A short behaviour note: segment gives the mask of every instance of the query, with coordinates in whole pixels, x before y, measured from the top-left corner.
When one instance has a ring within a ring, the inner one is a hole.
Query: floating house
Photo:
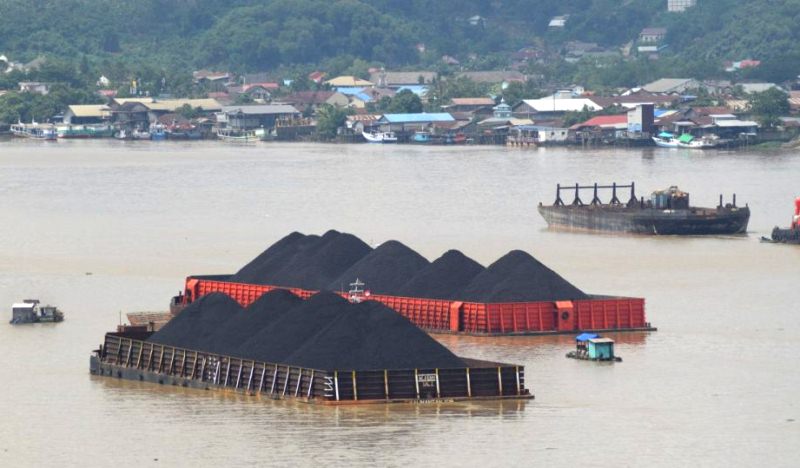
[[[620,362],[622,359],[614,355],[614,342],[612,339],[601,337],[597,334],[593,333],[582,333],[576,337],[576,350],[567,353],[566,357],[576,359],[598,361],[611,361]]]

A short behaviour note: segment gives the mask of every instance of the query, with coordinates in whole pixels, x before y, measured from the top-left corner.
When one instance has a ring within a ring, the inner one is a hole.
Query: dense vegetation
[[[207,92],[193,83],[190,71],[202,68],[239,72],[270,71],[277,78],[294,78],[290,92],[314,87],[305,74],[315,69],[367,77],[369,67],[384,66],[388,69],[433,69],[443,77],[432,85],[425,108],[433,110],[453,97],[497,95],[501,90],[452,76],[459,70],[508,69],[520,48],[534,48],[541,56],[521,66],[532,79],[525,84],[516,83],[502,92],[509,102],[540,96],[547,89],[577,83],[597,91],[638,85],[663,77],[756,79],[779,82],[795,79],[800,72],[800,0],[704,0],[683,14],[667,13],[665,0],[307,0],[143,0],[120,2],[113,0],[0,0],[0,53],[19,63],[46,55],[46,66],[28,73],[0,74],[0,89],[14,89],[18,81],[39,80],[58,84],[49,97],[10,92],[0,98],[0,120],[10,121],[63,112],[66,103],[96,102],[94,82],[102,73],[124,97],[132,80],[136,79],[139,90],[150,94],[198,97]],[[636,56],[635,45],[640,30],[649,26],[667,27],[666,47],[658,61]],[[571,41],[595,42],[608,51],[635,50],[628,58],[620,55],[569,62],[562,59]],[[379,110],[416,109],[421,105],[408,95],[372,104]],[[759,67],[731,73],[723,72],[723,62],[749,58],[762,61]],[[551,17],[568,14],[566,28],[548,28]],[[444,64],[442,56],[456,57],[460,64]],[[342,115],[330,115],[333,122],[341,120]]]
[[[337,73],[355,65],[355,70],[365,70],[368,64],[383,64],[389,67],[414,66],[440,66],[442,54],[457,57],[466,68],[487,68],[508,65],[508,53],[530,44],[556,51],[565,42],[579,39],[615,49],[636,39],[643,26],[667,26],[669,50],[678,60],[670,61],[671,68],[687,66],[706,72],[719,70],[723,60],[760,59],[766,62],[762,73],[776,79],[798,74],[800,57],[800,0],[705,0],[684,14],[667,13],[665,0],[435,0],[232,0],[225,3],[211,0],[139,0],[131,3],[108,0],[0,0],[0,52],[16,60],[31,59],[40,54],[52,54],[73,60],[88,56],[94,68],[111,69],[122,63],[170,69],[229,68],[235,71],[270,70],[298,65],[334,68]],[[568,26],[562,30],[547,29],[551,16],[569,14]],[[425,44],[424,52],[417,51],[417,44]]]

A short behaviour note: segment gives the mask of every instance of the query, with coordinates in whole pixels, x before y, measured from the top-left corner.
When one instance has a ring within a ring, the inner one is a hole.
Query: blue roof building
[[[390,124],[420,124],[438,122],[454,122],[455,120],[451,114],[447,113],[413,113],[411,114],[384,114],[379,121],[379,123]]]

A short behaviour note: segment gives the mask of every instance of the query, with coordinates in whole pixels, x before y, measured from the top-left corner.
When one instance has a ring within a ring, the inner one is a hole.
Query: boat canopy
[[[672,138],[675,136],[671,133],[667,132],[662,132],[658,134],[658,137],[665,138]]]
[[[599,338],[599,335],[598,335],[594,333],[582,333],[576,337],[576,341],[581,342],[589,341],[590,340]]]
[[[683,134],[679,137],[679,141],[683,143],[688,143],[694,140],[694,136],[693,136],[690,134]]]

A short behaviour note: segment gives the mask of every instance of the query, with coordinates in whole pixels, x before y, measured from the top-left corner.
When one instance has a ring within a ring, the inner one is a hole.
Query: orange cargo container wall
[[[646,320],[644,298],[608,297],[604,296],[585,300],[545,302],[494,303],[479,303],[382,295],[372,295],[368,299],[380,302],[394,310],[421,328],[431,331],[484,335],[545,334],[585,331],[655,330]],[[216,279],[205,279],[201,277],[188,277],[186,283],[185,299],[186,304],[208,293],[217,292],[225,293],[246,307],[270,290],[285,289],[306,300],[317,292],[298,288],[237,283]]]

